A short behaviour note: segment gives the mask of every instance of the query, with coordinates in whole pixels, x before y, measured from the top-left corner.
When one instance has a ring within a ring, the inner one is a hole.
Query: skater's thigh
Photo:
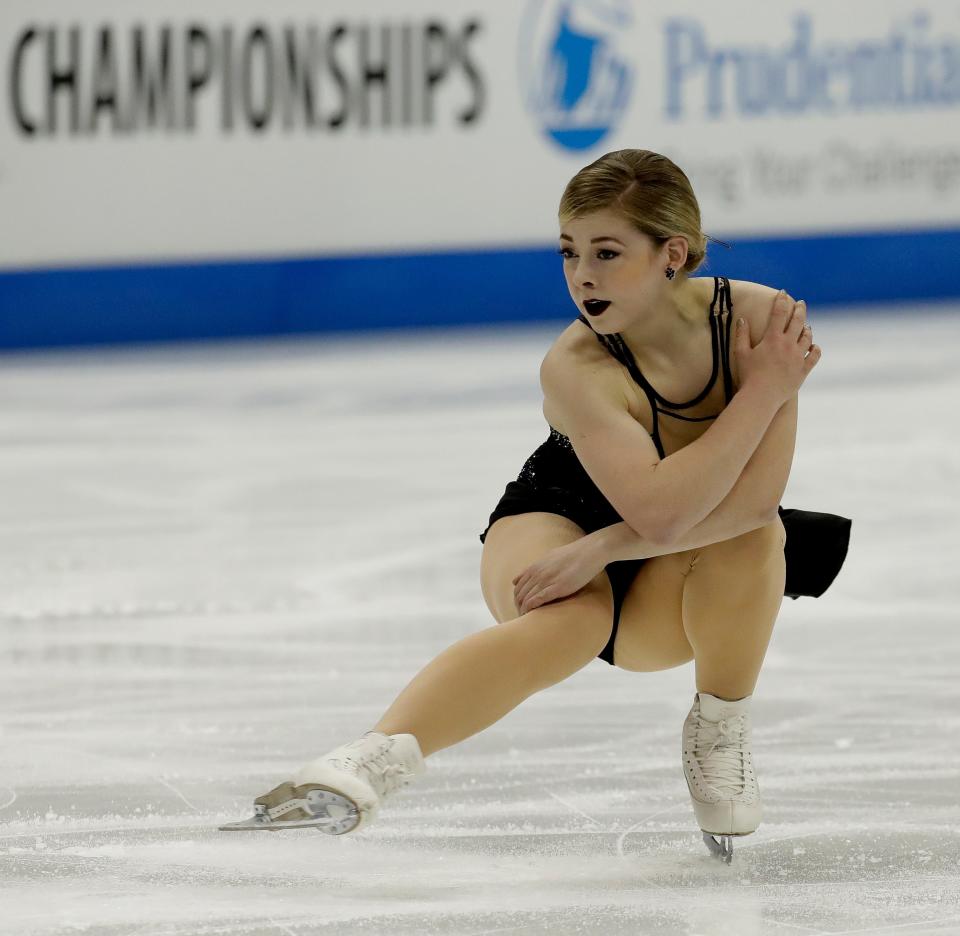
[[[486,604],[498,623],[520,617],[514,598],[513,578],[550,550],[574,541],[586,535],[584,530],[574,522],[557,514],[545,512],[529,512],[500,518],[487,530],[481,560],[481,587]],[[601,571],[595,578],[574,595],[555,604],[576,604],[582,608],[582,618],[594,611],[598,629],[612,629],[613,597],[609,577]]]
[[[686,637],[683,625],[682,608],[684,582],[692,560],[692,550],[647,559],[627,589],[621,610],[617,635],[614,646],[614,664],[629,671],[648,672],[672,668],[688,662],[694,658],[694,651]]]

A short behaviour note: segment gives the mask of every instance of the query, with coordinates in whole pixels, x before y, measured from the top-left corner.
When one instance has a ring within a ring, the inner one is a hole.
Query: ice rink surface
[[[493,623],[479,591],[480,534],[506,483],[545,436],[537,366],[564,324],[167,348],[9,354],[0,359],[0,730],[0,934],[468,934],[960,934],[960,443],[960,307],[927,305],[810,312],[824,357],[801,391],[798,449],[783,506],[837,512],[855,520],[847,566],[823,598],[785,600],[753,701],[754,755],[766,813],[759,831],[737,842],[732,866],[710,859],[697,831],[680,761],[680,731],[694,694],[693,664],[653,675],[625,672],[597,659],[565,682],[535,696],[487,730],[429,758],[427,775],[389,801],[368,831],[338,839],[310,831],[246,835],[217,832],[217,823],[250,815],[251,801],[305,761],[368,730],[417,671],[451,642]]]

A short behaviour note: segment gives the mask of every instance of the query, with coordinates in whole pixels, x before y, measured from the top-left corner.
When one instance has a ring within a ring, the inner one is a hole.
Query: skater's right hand
[[[781,404],[792,398],[821,357],[821,347],[812,343],[812,328],[806,322],[806,305],[805,301],[796,302],[781,289],[773,301],[773,306],[765,332],[756,346],[751,347],[747,322],[738,319],[735,346],[741,387],[748,384],[764,386],[766,393],[778,399]]]

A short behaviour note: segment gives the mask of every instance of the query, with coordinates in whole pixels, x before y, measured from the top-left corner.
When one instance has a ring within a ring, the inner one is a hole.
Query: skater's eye
[[[598,259],[604,259],[611,260],[620,255],[615,251],[607,249],[601,249],[597,251]],[[568,248],[560,248],[556,251],[564,260],[569,259],[576,255]],[[602,254],[609,254],[610,256],[605,258],[600,256]]]

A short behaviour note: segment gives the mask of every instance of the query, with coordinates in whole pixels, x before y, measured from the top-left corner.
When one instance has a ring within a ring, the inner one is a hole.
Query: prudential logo
[[[529,0],[521,24],[519,73],[521,89],[527,109],[547,136],[566,149],[579,151],[592,147],[615,128],[627,106],[633,82],[633,70],[619,47],[633,21],[630,0]]]

